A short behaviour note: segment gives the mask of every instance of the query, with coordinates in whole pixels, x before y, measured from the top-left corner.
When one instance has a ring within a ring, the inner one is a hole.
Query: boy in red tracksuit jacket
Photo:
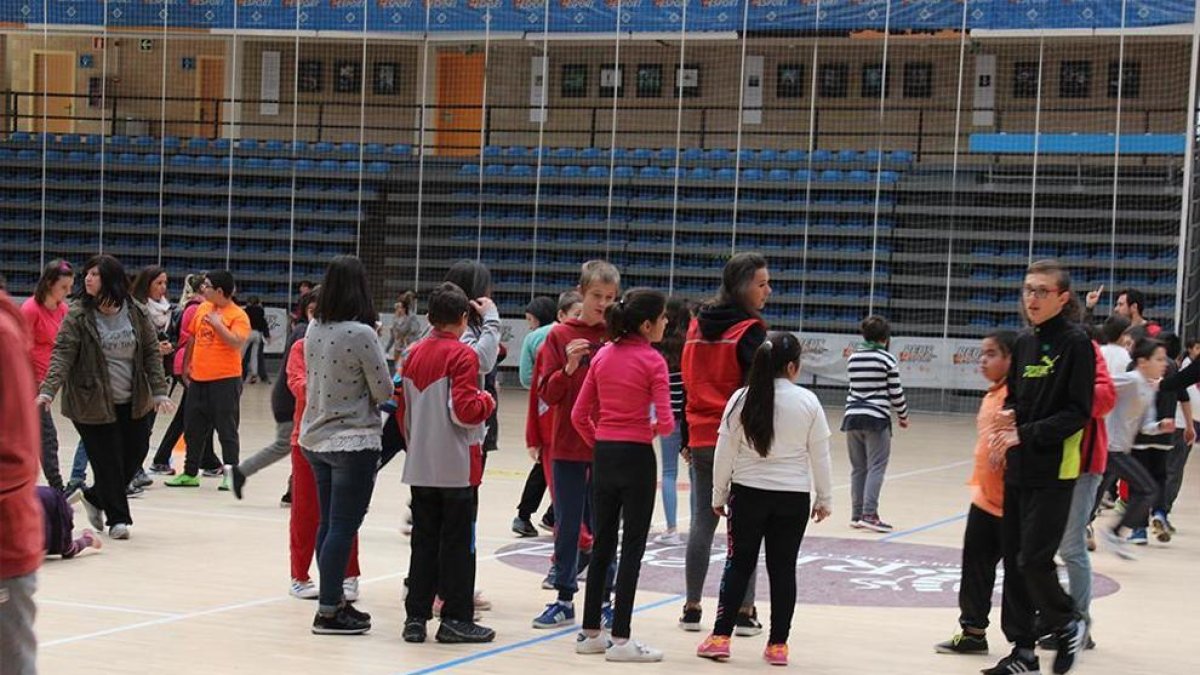
[[[410,486],[413,528],[403,640],[424,643],[436,593],[444,600],[436,641],[446,643],[477,643],[495,640],[495,630],[475,624],[473,596],[476,568],[474,526],[477,508],[476,489],[482,479],[484,424],[496,407],[494,398],[479,388],[481,366],[473,348],[459,341],[466,329],[470,303],[459,287],[447,281],[431,292],[428,304],[429,335],[411,347],[404,366],[403,393],[397,412],[408,446],[402,481]]]
[[[584,299],[581,319],[568,319],[552,328],[536,357],[534,379],[538,386],[538,397],[551,407],[553,435],[550,444],[552,448],[553,495],[556,523],[554,556],[555,560],[557,601],[532,621],[535,628],[552,628],[567,625],[566,612],[552,610],[567,608],[573,612],[573,597],[577,590],[578,543],[590,494],[589,475],[594,450],[577,432],[571,421],[572,410],[582,388],[591,358],[606,339],[605,311],[615,300],[619,287],[619,271],[609,263],[596,260],[583,264],[578,291]],[[536,415],[527,416],[527,438],[536,438]]]

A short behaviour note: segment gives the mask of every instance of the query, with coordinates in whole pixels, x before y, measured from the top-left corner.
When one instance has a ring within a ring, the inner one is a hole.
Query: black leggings
[[[601,609],[606,596],[606,576],[616,553],[618,537],[623,520],[624,528],[615,587],[612,634],[616,638],[629,638],[631,630],[631,616],[643,557],[657,493],[657,463],[654,449],[651,444],[609,441],[597,441],[592,465],[593,505],[595,519],[593,557],[588,569],[583,619],[583,629],[594,630],[601,628]]]
[[[1129,487],[1129,501],[1119,523],[1113,530],[1119,531],[1123,527],[1132,529],[1147,526],[1151,507],[1159,500],[1159,488],[1154,478],[1144,465],[1128,453],[1111,452],[1108,456],[1107,471],[1098,493],[1102,495],[1116,484],[1118,479],[1126,481]]]
[[[132,524],[125,488],[133,478],[147,452],[149,437],[149,415],[138,418],[132,418],[132,405],[127,403],[114,406],[116,418],[113,422],[105,424],[86,424],[75,422],[75,426],[86,448],[94,476],[94,484],[83,492],[84,498],[104,512],[109,527],[118,524]]]
[[[959,624],[964,628],[984,630],[988,627],[998,565],[1003,560],[1003,528],[1002,517],[993,515],[972,504],[968,511],[962,551],[962,570],[958,599],[960,611]]]
[[[756,574],[760,547],[765,542],[765,562],[770,584],[771,611],[769,644],[787,643],[796,602],[796,562],[810,512],[810,494],[806,492],[792,492],[759,489],[733,483],[728,506],[729,514],[728,522],[729,546],[720,589],[718,612],[713,631],[713,635],[728,636],[732,634],[736,615],[743,601],[751,575]]]

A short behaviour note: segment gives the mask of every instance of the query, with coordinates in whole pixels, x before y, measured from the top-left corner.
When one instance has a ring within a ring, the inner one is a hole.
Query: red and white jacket
[[[451,333],[435,330],[412,346],[404,364],[402,398],[398,398],[397,416],[407,441],[407,453],[402,480],[410,486],[456,488],[480,485],[482,475],[482,444],[486,429],[484,424],[496,407],[494,399],[479,388],[480,366],[475,351]]]

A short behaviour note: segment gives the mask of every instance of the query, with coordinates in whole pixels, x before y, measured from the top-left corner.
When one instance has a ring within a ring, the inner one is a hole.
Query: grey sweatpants
[[[36,607],[33,597],[37,587],[35,572],[23,576],[0,579],[0,671],[5,675],[36,675],[36,659],[37,643],[34,627]]]
[[[709,566],[713,562],[712,543],[719,519],[712,509],[714,446],[691,449],[690,477],[691,481],[690,499],[691,515],[685,561],[686,603],[698,604],[701,600]],[[754,603],[756,588],[756,573],[750,579],[742,606],[748,606]]]
[[[290,457],[291,449],[291,436],[294,426],[294,422],[290,420],[276,423],[276,436],[274,441],[269,445],[261,449],[239,464],[238,469],[247,477],[285,458]]]
[[[852,468],[851,473],[852,521],[856,521],[865,515],[878,515],[878,504],[885,473],[889,462],[891,433],[890,429],[872,430],[851,429],[846,431],[848,450]]]

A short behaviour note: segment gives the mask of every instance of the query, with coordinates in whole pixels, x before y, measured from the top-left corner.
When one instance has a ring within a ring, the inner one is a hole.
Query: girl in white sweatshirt
[[[771,598],[770,637],[762,658],[774,665],[787,665],[787,641],[796,601],[795,565],[809,516],[817,523],[831,515],[830,428],[817,396],[795,384],[800,372],[801,348],[797,337],[789,333],[775,332],[757,349],[748,375],[747,386],[735,392],[726,407],[719,429],[714,461],[712,507],[719,516],[727,516],[730,544],[722,581],[718,613],[713,632],[697,649],[698,656],[715,659],[728,658],[736,613],[751,575],[755,574],[760,546],[765,542]]]

